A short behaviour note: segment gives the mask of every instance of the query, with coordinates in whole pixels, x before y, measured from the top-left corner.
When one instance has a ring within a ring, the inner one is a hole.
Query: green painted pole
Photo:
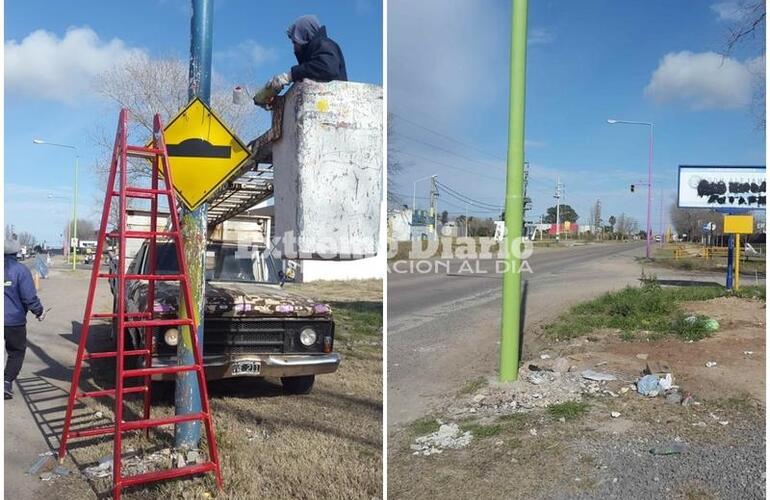
[[[499,380],[502,382],[515,381],[518,375],[521,291],[520,258],[519,248],[513,248],[520,244],[523,221],[523,187],[526,68],[527,20],[528,0],[513,0],[512,18],[508,141],[505,211],[506,243],[506,264],[503,278],[502,315]]]

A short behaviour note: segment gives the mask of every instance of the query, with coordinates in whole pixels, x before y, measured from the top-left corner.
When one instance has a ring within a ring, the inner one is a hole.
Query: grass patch
[[[740,298],[755,299],[766,301],[766,288],[759,286],[746,286],[748,287],[743,287],[738,290],[733,291],[732,295]]]
[[[711,318],[703,315],[691,316],[681,314],[674,322],[672,326],[673,333],[687,341],[696,341],[710,336],[714,332],[708,327],[708,323]]]
[[[423,436],[435,432],[439,429],[440,425],[436,419],[432,417],[423,417],[413,421],[407,427],[410,435],[414,437]]]
[[[511,424],[519,425],[523,425],[526,420],[526,416],[521,413],[513,413],[509,414],[500,416],[497,420],[508,425],[513,425]]]
[[[554,404],[547,407],[548,413],[555,419],[563,418],[566,420],[574,420],[584,415],[588,410],[589,406],[587,402],[569,401],[564,403]]]
[[[635,340],[636,338],[635,333],[631,331],[622,331],[620,334],[620,339],[625,342],[631,342]]]
[[[500,424],[494,424],[484,425],[476,423],[466,423],[461,425],[461,429],[463,432],[470,431],[475,438],[481,439],[495,436],[503,431],[504,426]]]
[[[459,394],[460,396],[472,394],[476,392],[480,389],[487,386],[489,381],[484,377],[479,377],[466,382],[465,385],[460,389]]]
[[[382,302],[377,301],[367,302],[334,302],[330,304],[332,309],[336,325],[335,338],[348,341],[381,339],[383,318]]]
[[[717,286],[661,287],[654,278],[645,280],[641,287],[628,287],[620,291],[607,293],[593,300],[576,305],[545,328],[546,332],[560,339],[567,339],[587,334],[597,329],[604,328],[617,329],[621,331],[621,340],[628,341],[634,340],[634,332],[648,331],[655,335],[677,334],[688,340],[696,340],[703,337],[703,332],[698,327],[690,328],[681,322],[682,312],[680,308],[680,302],[711,300],[719,297],[732,296],[765,300],[765,290],[760,287],[745,287],[735,292]]]

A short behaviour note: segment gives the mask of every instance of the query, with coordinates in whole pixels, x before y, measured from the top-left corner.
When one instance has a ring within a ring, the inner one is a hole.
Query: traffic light
[[[630,185],[630,191],[633,193],[635,190],[635,185],[631,184],[633,185]]]

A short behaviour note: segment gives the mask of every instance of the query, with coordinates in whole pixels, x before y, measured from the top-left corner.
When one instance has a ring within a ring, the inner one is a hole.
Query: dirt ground
[[[337,323],[335,348],[344,358],[337,373],[318,376],[311,394],[302,396],[287,396],[282,392],[280,381],[269,379],[233,379],[209,382],[209,388],[225,485],[222,493],[218,492],[211,474],[191,479],[174,480],[124,491],[123,499],[163,498],[306,498],[374,498],[382,496],[382,283],[364,283],[336,283],[327,289],[321,284],[291,286],[292,291],[321,298],[332,304]],[[26,498],[106,498],[111,496],[110,478],[88,479],[82,474],[84,469],[97,464],[100,458],[112,454],[112,438],[73,440],[65,465],[73,474],[45,481],[29,478],[35,486]],[[43,401],[64,401],[68,384],[57,382],[53,385],[44,377],[26,375],[23,371],[14,405],[27,405],[36,424],[52,447],[58,446],[63,406],[59,402],[55,412],[42,409]],[[173,427],[162,427],[148,440],[138,433],[127,433],[124,443],[124,457],[131,448],[141,456],[170,446],[173,442]],[[112,419],[112,406],[91,404],[75,410],[75,426],[107,425]],[[152,417],[173,415],[173,390],[168,384],[155,385]],[[111,384],[112,372],[97,366],[84,383],[98,387]],[[47,284],[47,295],[68,290],[51,280]],[[128,413],[139,411],[138,401],[126,404]],[[82,314],[81,307],[72,306],[73,319]],[[6,455],[6,472],[21,475],[27,470],[9,471]],[[74,356],[71,348],[64,351]]]
[[[573,418],[560,419],[546,407],[511,414],[502,403],[484,414],[476,401],[496,391],[494,379],[473,380],[434,414],[397,429],[389,438],[388,494],[390,498],[618,498],[681,498],[692,499],[765,498],[765,303],[756,299],[721,298],[707,301],[683,303],[683,310],[710,315],[720,322],[720,330],[710,338],[690,343],[671,337],[655,340],[621,341],[616,331],[603,331],[561,342],[540,338],[542,349],[522,364],[547,364],[540,356],[565,357],[578,373],[587,368],[616,374],[619,380],[599,383],[599,392],[577,396],[584,409]],[[697,404],[685,406],[668,402],[663,397],[647,398],[635,393],[632,383],[638,378],[648,361],[668,364],[681,391],[692,393]],[[475,435],[469,446],[428,456],[417,455],[410,447],[417,436],[425,435],[439,427],[434,418],[444,423],[456,421],[462,430],[469,430]],[[680,445],[684,451],[665,457],[650,453],[651,449],[664,449]],[[717,366],[706,368],[707,361],[717,361]]]

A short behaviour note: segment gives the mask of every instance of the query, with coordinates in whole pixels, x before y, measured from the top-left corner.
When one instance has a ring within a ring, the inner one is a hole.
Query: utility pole
[[[556,200],[556,241],[558,242],[560,239],[560,200],[562,196],[561,189],[562,186],[559,181],[559,177],[557,174],[556,183],[556,189],[554,197]]]
[[[468,235],[468,205],[466,202],[465,207],[465,236],[467,239]]]
[[[531,207],[528,201],[527,190],[528,185],[529,167],[529,162],[525,160],[524,164],[523,183],[523,224],[527,224],[526,220],[527,218],[527,213],[531,208]],[[528,231],[524,231],[524,236],[529,236]]]
[[[207,204],[203,203],[192,212],[181,206],[181,227],[192,298],[195,303],[192,308],[196,315],[197,332],[190,332],[190,328],[186,327],[182,328],[183,333],[177,347],[177,363],[181,365],[194,365],[191,334],[197,334],[200,349],[204,345],[205,284],[205,260],[207,216]],[[208,105],[210,100],[213,17],[213,0],[192,0],[191,41],[188,93],[188,100],[199,98]],[[175,400],[175,414],[180,415],[201,412],[200,394],[195,372],[184,372],[177,374]],[[175,447],[189,449],[198,447],[201,435],[201,421],[179,423],[175,429]],[[181,292],[179,305],[180,317],[185,309]]]
[[[663,200],[663,189],[661,186],[660,191],[660,214],[659,218],[660,218],[659,226],[660,238],[659,247],[663,248],[662,247],[664,242],[663,221],[663,211],[664,207]]]
[[[542,242],[543,238],[543,232],[542,227],[544,223],[544,217],[542,214],[540,217],[540,239]]]
[[[430,209],[432,213],[434,221],[433,228],[438,240],[437,214],[437,205],[438,189],[436,183],[438,177],[434,174],[431,178],[430,205]]]
[[[521,314],[521,298],[522,298],[519,248],[523,217],[524,127],[525,121],[527,19],[528,0],[513,0],[511,34],[510,91],[505,211],[506,215],[505,222],[505,271],[503,275],[502,309],[499,380],[504,382],[517,380],[520,354]]]

